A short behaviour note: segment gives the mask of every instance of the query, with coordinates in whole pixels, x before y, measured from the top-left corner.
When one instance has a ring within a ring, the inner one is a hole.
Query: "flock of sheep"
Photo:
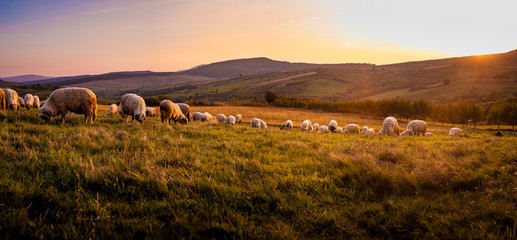
[[[96,121],[98,108],[96,96],[92,91],[86,88],[70,87],[55,90],[51,93],[46,101],[40,102],[39,97],[31,94],[26,94],[24,98],[19,97],[16,91],[7,88],[0,90],[0,110],[10,109],[15,111],[22,107],[29,109],[33,107],[39,109],[38,119],[44,124],[61,115],[64,124],[66,115],[70,112],[85,115],[85,124],[89,121],[92,124]],[[169,100],[163,100],[160,104],[160,110],[161,122],[165,124],[170,124],[171,120],[183,124],[193,121],[210,122],[214,117],[209,113],[192,112],[190,106],[184,103],[174,103]],[[135,94],[125,94],[122,97],[119,105],[113,104],[109,107],[109,112],[113,114],[119,113],[127,122],[129,117],[143,123],[146,117],[152,117],[156,116],[156,109],[151,107],[147,107],[143,98]],[[422,120],[414,120],[409,122],[406,130],[400,132],[400,128],[397,121],[394,117],[387,117],[383,122],[382,129],[376,134],[390,136],[433,136],[433,133],[427,132],[427,123]],[[312,124],[311,120],[304,120],[299,128],[304,132],[335,133],[375,135],[375,130],[364,125],[362,129],[356,124],[347,124],[345,128],[339,127],[336,120],[331,120],[328,125],[321,126],[317,123]],[[233,125],[242,121],[242,117],[239,113],[235,116],[231,115],[227,117],[223,114],[218,114],[216,118],[218,122]],[[267,128],[267,123],[259,118],[253,118],[250,122],[250,126],[254,128]],[[451,128],[449,132],[449,136],[465,136],[464,131],[459,128]],[[283,130],[292,129],[294,125],[291,120],[288,120],[279,128]]]

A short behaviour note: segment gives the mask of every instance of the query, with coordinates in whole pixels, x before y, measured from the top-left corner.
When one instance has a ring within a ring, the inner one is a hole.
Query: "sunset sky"
[[[208,63],[238,58],[265,57],[283,61],[321,63],[370,63],[381,64],[449,57],[506,52],[517,48],[517,37],[515,11],[517,4],[516,0],[466,1],[431,1],[397,0],[393,1],[347,0],[296,1],[290,0],[117,0],[2,0],[0,4],[0,77],[28,74],[56,76],[103,73],[117,71],[147,70],[158,71],[177,71]]]

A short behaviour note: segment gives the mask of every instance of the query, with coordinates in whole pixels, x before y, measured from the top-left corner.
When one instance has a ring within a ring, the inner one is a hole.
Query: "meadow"
[[[352,115],[270,107],[223,106],[219,107],[194,107],[193,111],[243,115],[243,123],[233,126],[211,123],[194,123],[167,126],[160,123],[159,117],[149,118],[142,124],[124,122],[119,115],[112,116],[107,113],[107,106],[100,106],[99,117],[95,125],[85,125],[83,116],[72,115],[66,124],[60,124],[58,119],[47,125],[40,125],[36,110],[8,111],[6,116],[0,116],[0,239],[41,238],[96,239],[337,239],[516,239],[517,232],[517,134],[508,131],[503,138],[494,137],[493,132],[469,129],[465,138],[448,137],[448,127],[429,126],[435,137],[387,137],[299,132],[299,127],[289,131],[279,131],[278,126],[289,118],[298,126],[305,119],[324,124],[335,118],[340,125],[355,123],[379,129],[383,120]],[[261,118],[270,124],[268,129],[251,129],[248,121],[254,117]]]

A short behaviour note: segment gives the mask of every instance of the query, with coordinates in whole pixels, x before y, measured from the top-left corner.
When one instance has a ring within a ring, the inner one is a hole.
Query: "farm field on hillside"
[[[93,125],[83,125],[84,117],[73,115],[63,126],[58,119],[46,125],[39,124],[36,110],[7,111],[7,118],[0,116],[0,238],[90,238],[94,239],[131,238],[214,238],[265,239],[380,238],[411,239],[448,238],[511,239],[517,237],[517,135],[509,132],[502,138],[494,137],[490,131],[469,131],[469,136],[464,138],[448,137],[448,128],[430,126],[435,137],[389,137],[299,132],[299,124],[306,119],[326,125],[333,118],[341,125],[354,123],[380,129],[383,119],[370,119],[344,114],[261,107],[193,107],[193,111],[243,115],[243,123],[234,126],[199,122],[167,126],[160,123],[159,117],[149,118],[142,124],[124,122],[119,115],[112,116],[107,113],[107,106],[100,106],[98,121]],[[260,118],[269,123],[269,129],[251,129],[248,121],[254,117]],[[295,129],[281,132],[277,127],[288,119],[294,120]]]

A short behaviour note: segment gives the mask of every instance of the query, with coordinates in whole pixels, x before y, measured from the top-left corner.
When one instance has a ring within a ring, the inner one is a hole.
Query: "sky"
[[[318,0],[144,0],[1,0],[0,5],[0,78],[25,74],[35,74],[47,76],[63,76],[137,70],[166,71],[184,70],[198,65],[239,58],[266,57],[276,60],[295,62],[326,63],[366,63],[383,64],[452,57],[506,52],[517,49],[517,33],[515,29],[517,1],[513,0],[470,1],[454,0],[417,1],[413,0]]]

